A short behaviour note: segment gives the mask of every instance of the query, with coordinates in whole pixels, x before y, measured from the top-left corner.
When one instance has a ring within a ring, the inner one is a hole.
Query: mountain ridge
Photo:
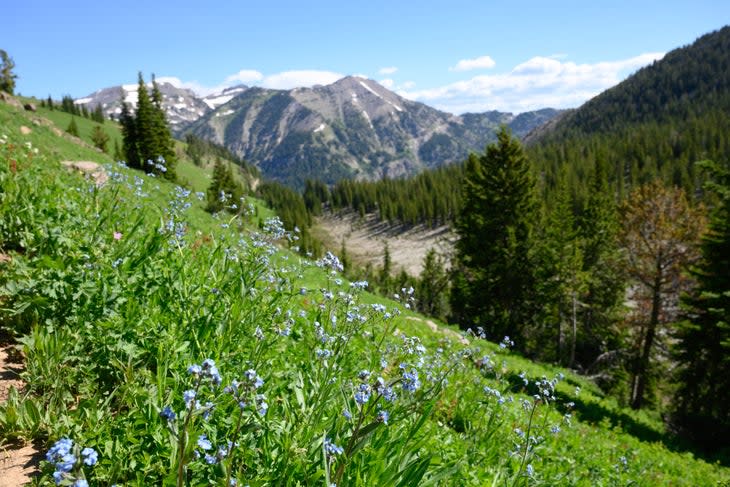
[[[330,184],[342,179],[376,179],[408,176],[423,170],[463,160],[472,151],[480,151],[493,140],[496,129],[503,124],[510,126],[517,136],[522,136],[562,112],[551,108],[519,114],[495,111],[457,115],[443,112],[422,103],[405,99],[372,80],[354,76],[347,76],[328,85],[279,90],[239,85],[202,97],[192,91],[163,80],[158,82],[172,131],[177,137],[189,133],[222,145],[260,168],[265,176],[300,189],[307,178],[318,179]],[[101,104],[106,116],[117,117],[121,112],[122,92],[125,102],[135,105],[137,85],[122,85],[101,90],[75,102],[92,109]]]

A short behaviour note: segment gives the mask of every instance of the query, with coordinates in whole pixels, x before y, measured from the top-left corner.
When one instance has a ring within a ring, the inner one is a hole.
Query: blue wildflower
[[[170,406],[165,406],[161,412],[160,413],[160,417],[168,421],[172,421],[176,419],[176,415],[175,413]]]
[[[197,441],[197,443],[198,447],[204,450],[208,450],[212,449],[212,445],[210,441],[208,440],[206,435],[200,435],[200,436]]]
[[[83,463],[88,466],[92,466],[96,464],[98,460],[98,454],[93,448],[87,447],[82,450],[81,455],[83,458]]]
[[[324,448],[327,454],[331,456],[334,455],[338,455],[344,453],[344,449],[341,447],[333,443],[329,438],[325,437],[324,444]]]
[[[377,420],[387,425],[388,423],[389,418],[389,414],[387,410],[382,410],[378,412]]]
[[[191,402],[195,399],[196,395],[196,391],[194,390],[185,390],[183,394],[183,399],[186,405],[186,407],[190,407]]]

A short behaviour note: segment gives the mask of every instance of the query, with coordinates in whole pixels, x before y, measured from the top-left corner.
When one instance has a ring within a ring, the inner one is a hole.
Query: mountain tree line
[[[143,170],[148,173],[155,174],[174,181],[176,177],[176,157],[173,140],[162,104],[163,97],[155,80],[152,76],[152,94],[148,93],[142,74],[138,74],[138,98],[136,110],[132,113],[130,107],[124,100],[124,93],[122,93],[122,112],[120,118],[120,123],[122,127],[123,149],[127,165],[133,168]]]

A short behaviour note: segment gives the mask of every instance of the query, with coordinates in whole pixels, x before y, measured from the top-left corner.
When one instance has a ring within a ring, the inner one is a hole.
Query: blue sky
[[[16,61],[17,91],[25,95],[61,97],[64,93],[79,98],[105,87],[136,82],[137,72],[150,73],[205,94],[239,83],[275,88],[328,84],[345,75],[365,75],[404,96],[453,113],[493,110],[520,112],[548,106],[559,108],[575,107],[670,50],[692,42],[701,35],[730,23],[730,0],[657,1],[559,1],[408,1],[275,1],[259,2],[173,1],[43,1],[25,0],[4,4],[0,44]]]

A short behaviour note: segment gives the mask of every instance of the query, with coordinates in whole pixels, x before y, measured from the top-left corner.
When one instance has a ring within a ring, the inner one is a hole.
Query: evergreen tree
[[[138,100],[134,118],[135,124],[136,145],[142,167],[146,172],[153,173],[158,173],[162,172],[157,168],[157,160],[158,156],[162,155],[157,144],[157,137],[155,133],[155,118],[153,102],[151,101],[141,72],[138,75]]]
[[[120,120],[123,144],[123,151],[124,156],[120,160],[124,159],[129,167],[142,170],[142,166],[137,145],[138,138],[137,135],[137,126],[135,118],[131,113],[129,106],[124,100],[124,93],[122,93],[122,110],[120,116]]]
[[[47,99],[47,106],[50,110],[54,110],[54,105],[53,101],[51,97],[51,95],[49,95]]]
[[[100,125],[95,125],[92,131],[91,135],[91,139],[95,147],[101,150],[106,153],[108,149],[107,145],[109,141],[109,135],[102,129]]]
[[[121,147],[119,143],[119,139],[115,137],[114,142],[114,149],[113,156],[116,161],[122,161],[126,158],[125,157]]]
[[[618,238],[620,228],[616,204],[607,183],[607,177],[604,164],[599,161],[595,166],[589,192],[578,221],[578,236],[582,243],[582,261],[586,287],[582,303],[578,310],[578,320],[581,326],[576,347],[576,359],[583,369],[600,378],[602,387],[611,388],[609,381],[615,381],[615,374],[598,374],[609,368],[616,368],[620,363],[620,357],[624,345],[617,325],[621,319],[623,301],[625,296],[626,280]]]
[[[5,50],[0,49],[0,91],[8,93],[12,95],[14,92],[17,76],[13,71],[15,64],[13,60]]]
[[[390,292],[391,288],[392,261],[389,246],[386,240],[384,245],[383,254],[383,264],[379,274],[378,283],[381,289],[382,293],[386,294]]]
[[[435,249],[431,247],[424,258],[423,268],[418,280],[416,293],[418,310],[429,316],[441,319],[444,319],[447,313],[448,301],[447,291],[449,282],[448,275],[445,265],[445,259],[437,253]]]
[[[650,382],[652,362],[656,340],[661,336],[661,327],[675,321],[680,292],[687,289],[688,283],[684,276],[684,271],[697,257],[696,243],[704,225],[702,209],[690,207],[682,190],[678,188],[668,188],[658,181],[640,187],[633,191],[623,208],[622,214],[623,222],[622,243],[627,255],[627,267],[629,275],[634,282],[630,298],[635,304],[631,319],[635,332],[630,399],[632,408],[638,409],[643,406],[647,389]]]
[[[701,259],[696,267],[692,268],[691,273],[698,285],[683,301],[686,309],[686,320],[680,324],[676,349],[676,359],[680,365],[678,375],[679,388],[674,401],[675,421],[681,433],[694,440],[704,448],[717,453],[724,446],[726,455],[730,430],[730,338],[730,167],[707,161],[701,165],[708,169],[713,181],[706,187],[720,199],[712,213],[708,231],[704,234],[701,244]]]
[[[166,171],[163,174],[165,178],[172,180],[176,180],[176,157],[172,135],[168,126],[163,105],[163,97],[158,85],[153,74],[152,79],[152,122],[154,145],[156,148],[157,158],[162,157],[165,162]]]
[[[541,355],[545,357],[552,348],[546,344],[551,342],[555,344],[553,357],[557,363],[572,366],[575,358],[578,324],[578,310],[582,304],[585,288],[586,276],[583,270],[583,254],[582,243],[578,235],[573,214],[572,199],[567,189],[567,183],[563,180],[558,190],[557,200],[554,208],[550,214],[540,243],[537,250],[537,279],[540,299],[543,309],[542,321],[548,327],[540,337],[548,340],[543,343]],[[570,336],[570,347],[566,347],[565,336]]]
[[[79,134],[77,125],[74,117],[72,116],[71,120],[68,126],[67,127],[66,132],[74,136],[79,137]]]
[[[490,145],[482,155],[470,154],[466,164],[462,192],[462,208],[456,220],[455,229],[458,236],[451,299],[453,315],[462,327],[482,326],[492,338],[501,339],[504,334],[521,335],[524,326],[532,317],[534,294],[534,284],[530,255],[532,248],[532,232],[536,211],[534,183],[528,161],[519,142],[513,138],[505,127],[498,132],[498,143]]]
[[[101,104],[97,104],[94,110],[91,115],[92,120],[96,121],[98,123],[104,123],[104,115],[102,109]]]
[[[234,178],[231,169],[223,162],[219,159],[216,159],[211,184],[207,191],[207,203],[206,211],[213,213],[219,212],[224,209],[231,213],[237,213],[240,211],[241,201],[243,194],[243,188]]]

